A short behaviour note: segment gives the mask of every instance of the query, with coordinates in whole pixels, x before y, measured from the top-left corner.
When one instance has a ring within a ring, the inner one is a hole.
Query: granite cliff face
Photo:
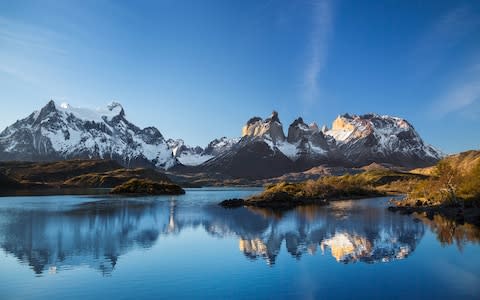
[[[275,144],[283,142],[286,138],[284,134],[282,124],[279,119],[277,111],[273,111],[271,116],[264,120],[258,117],[254,117],[247,121],[247,123],[242,129],[242,136],[254,139],[257,138],[269,141]]]
[[[307,125],[301,117],[293,121],[288,128],[287,136],[284,134],[283,127],[277,112],[274,111],[269,118],[252,117],[242,128],[242,138],[227,151],[214,157],[198,167],[203,171],[223,173],[233,177],[262,178],[279,176],[289,172],[302,171],[316,166],[323,165],[345,167],[359,167],[375,163],[383,163],[403,167],[421,167],[434,164],[442,157],[442,153],[431,146],[424,143],[411,124],[402,118],[369,114],[359,116],[346,114],[338,117],[334,122],[330,131],[325,125],[321,130],[315,122]]]

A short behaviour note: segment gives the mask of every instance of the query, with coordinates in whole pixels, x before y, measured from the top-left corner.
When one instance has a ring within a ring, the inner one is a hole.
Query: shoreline
[[[439,215],[448,219],[454,221],[459,224],[468,223],[480,227],[480,208],[475,206],[469,207],[465,207],[460,205],[456,206],[443,206],[439,205],[433,206],[404,206],[396,204],[387,207],[388,210],[394,213],[398,213],[408,215],[415,214],[413,213],[421,214],[431,220],[433,219],[435,215]]]
[[[65,196],[69,195],[76,196],[82,196],[109,195],[111,188],[56,188],[52,187],[50,188],[30,189],[26,189],[8,190],[0,191],[0,198],[5,197],[11,197],[34,196]]]
[[[379,198],[388,196],[392,195],[386,194],[375,194],[358,196],[338,197],[328,199],[328,198],[321,199],[319,198],[309,198],[297,199],[289,201],[277,200],[255,200],[235,198],[231,199],[227,199],[217,204],[225,208],[252,207],[275,209],[292,209],[298,207],[310,205],[315,205],[326,206],[330,204],[330,202],[342,201],[355,200],[359,200],[373,198]]]
[[[75,196],[94,196],[99,195],[122,196],[153,196],[149,194],[111,194],[110,192],[114,188],[99,188],[77,187],[41,187],[37,186],[30,189],[27,188],[23,189],[10,189],[0,190],[0,198],[5,197],[40,196],[66,196],[70,195]],[[179,185],[187,191],[190,189],[192,190],[213,188],[214,189],[218,188],[221,189],[226,188],[243,189],[264,189],[260,186],[213,186],[191,187],[186,187]],[[172,195],[170,194],[163,194],[166,195]]]

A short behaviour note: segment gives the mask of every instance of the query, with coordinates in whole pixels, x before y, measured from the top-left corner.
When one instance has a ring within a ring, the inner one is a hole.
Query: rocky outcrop
[[[313,123],[309,125],[305,124],[302,118],[298,117],[289,127],[288,132],[287,142],[295,146],[296,150],[296,154],[294,158],[302,160],[308,160],[310,159],[316,161],[320,158],[327,158],[330,148],[334,147],[334,141],[329,140],[319,128],[317,124]]]
[[[247,123],[242,129],[242,136],[245,137],[267,139],[275,144],[286,140],[283,130],[282,124],[280,120],[276,111],[273,111],[270,117],[264,120],[258,117],[254,117],[250,119]]]

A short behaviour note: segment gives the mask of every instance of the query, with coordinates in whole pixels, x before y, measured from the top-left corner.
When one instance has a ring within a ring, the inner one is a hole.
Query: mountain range
[[[158,129],[154,127],[140,128],[127,120],[125,111],[119,103],[113,102],[103,109],[94,109],[76,108],[64,103],[59,105],[52,100],[43,107],[9,126],[0,133],[0,160],[49,161],[68,159],[112,159],[127,167],[150,167],[179,172],[195,172],[216,173],[235,178],[267,178],[281,175],[289,172],[302,171],[321,165],[349,167],[364,166],[374,162],[408,168],[429,166],[437,162],[443,155],[440,151],[424,142],[411,124],[402,118],[374,114],[356,115],[345,114],[337,117],[329,130],[325,125],[321,129],[316,123],[306,124],[302,118],[295,119],[289,126],[286,135],[277,112],[273,112],[269,118],[252,117],[242,128],[242,136],[237,138],[224,137],[213,140],[204,148],[197,146],[188,146],[182,139],[165,139]]]

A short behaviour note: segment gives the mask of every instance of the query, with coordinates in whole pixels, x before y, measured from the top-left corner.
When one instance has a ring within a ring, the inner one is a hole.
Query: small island
[[[267,185],[262,193],[250,197],[246,199],[229,199],[220,203],[221,206],[226,207],[252,206],[274,208],[290,208],[302,205],[316,204],[317,205],[327,205],[329,201],[375,197],[398,193],[406,182],[425,177],[422,175],[383,169],[373,169],[356,175],[349,174],[338,176],[328,176],[322,177],[316,180],[309,180],[295,183],[283,182]]]
[[[175,184],[167,182],[156,182],[146,179],[140,179],[134,178],[114,188],[110,192],[110,194],[131,195],[176,195],[185,194],[185,191],[179,186]]]

